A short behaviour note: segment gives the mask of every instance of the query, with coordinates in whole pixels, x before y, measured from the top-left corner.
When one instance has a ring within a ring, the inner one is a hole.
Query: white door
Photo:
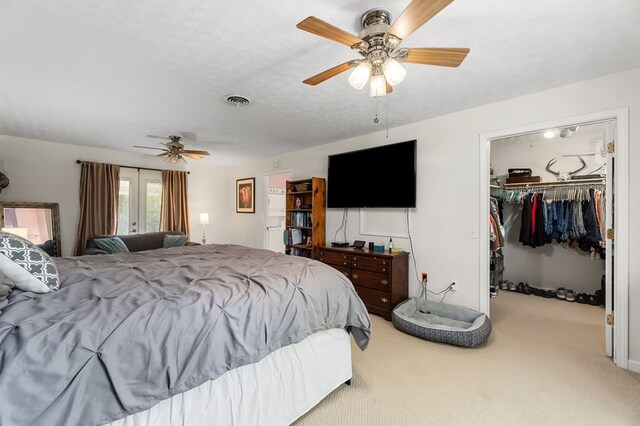
[[[159,226],[161,197],[162,193],[162,180],[160,171],[141,170],[126,168],[121,168],[120,175],[120,180],[117,233],[123,235],[159,231]]]
[[[264,248],[274,251],[284,253],[285,247],[283,240],[283,233],[285,229],[285,194],[286,180],[293,180],[293,170],[265,174],[265,203],[263,223],[264,223]]]

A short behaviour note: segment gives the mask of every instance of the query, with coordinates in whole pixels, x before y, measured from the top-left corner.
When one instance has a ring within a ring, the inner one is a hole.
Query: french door
[[[162,191],[162,177],[160,171],[142,170],[127,168],[121,168],[120,175],[117,234],[124,235],[149,232],[155,232],[160,230],[160,215]]]

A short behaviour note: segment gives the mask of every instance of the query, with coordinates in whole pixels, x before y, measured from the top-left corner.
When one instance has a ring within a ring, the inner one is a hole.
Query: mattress
[[[314,406],[333,390],[352,377],[351,348],[348,333],[342,329],[331,329],[314,333],[300,342],[277,350],[259,362],[238,368],[186,392],[160,402],[149,410],[131,415],[108,425],[110,426],[135,426],[150,425],[159,426],[182,425],[288,425]]]

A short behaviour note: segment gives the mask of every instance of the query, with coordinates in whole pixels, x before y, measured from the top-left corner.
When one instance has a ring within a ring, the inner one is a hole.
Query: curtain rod
[[[170,171],[172,170],[164,169],[149,168],[145,167],[129,166],[117,164],[114,165],[116,165],[123,168],[130,168],[140,170],[160,171],[162,171],[166,170]],[[80,160],[76,160],[77,165],[78,164],[80,164],[84,161]],[[190,174],[190,171],[187,171],[187,174]]]

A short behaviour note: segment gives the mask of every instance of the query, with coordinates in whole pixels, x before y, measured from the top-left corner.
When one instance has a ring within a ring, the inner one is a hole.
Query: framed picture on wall
[[[236,213],[255,213],[255,178],[236,179]]]

